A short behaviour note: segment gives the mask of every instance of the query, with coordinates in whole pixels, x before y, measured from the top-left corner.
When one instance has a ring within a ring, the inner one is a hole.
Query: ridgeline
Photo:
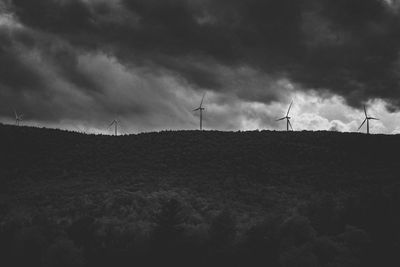
[[[392,181],[397,172],[398,158],[400,146],[400,135],[369,135],[357,133],[317,132],[287,132],[265,131],[233,132],[207,131],[167,131],[120,136],[91,135],[52,129],[0,125],[1,171],[2,191],[14,184],[21,186],[28,183],[79,181],[79,179],[94,179],[100,182],[131,183],[135,181],[156,186],[160,184],[173,184],[201,189],[202,184],[210,183],[229,186],[236,183],[242,186],[257,184],[264,185],[309,186],[314,189],[333,191],[341,189],[348,190],[373,183],[383,185]]]

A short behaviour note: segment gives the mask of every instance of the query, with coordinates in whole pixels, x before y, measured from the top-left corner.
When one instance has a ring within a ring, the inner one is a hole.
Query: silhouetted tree
[[[156,226],[154,232],[156,240],[169,240],[171,241],[181,234],[183,230],[183,224],[186,218],[183,213],[181,204],[175,199],[172,199],[167,202],[163,204],[159,212],[155,217]]]
[[[152,240],[152,252],[157,255],[152,259],[157,262],[154,264],[168,264],[179,265],[183,255],[180,255],[184,228],[183,227],[186,217],[183,213],[182,206],[176,199],[172,199],[163,204],[160,210],[154,218],[156,226],[155,227]]]

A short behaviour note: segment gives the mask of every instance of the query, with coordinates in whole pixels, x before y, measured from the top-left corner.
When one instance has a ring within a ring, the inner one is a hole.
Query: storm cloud
[[[380,99],[391,113],[400,109],[399,79],[400,75],[400,15],[399,2],[392,0],[166,0],[39,0],[35,1],[17,0],[0,0],[0,94],[1,100],[0,115],[8,117],[11,105],[29,111],[31,118],[52,123],[82,118],[94,127],[102,127],[103,121],[119,116],[135,121],[138,130],[169,128],[192,128],[197,122],[186,119],[195,116],[191,112],[204,91],[208,92],[210,110],[215,113],[208,125],[225,129],[236,129],[242,122],[241,117],[245,116],[248,123],[254,120],[260,125],[272,125],[274,115],[262,110],[265,106],[280,102],[288,102],[294,92],[316,95],[323,99],[337,96],[351,108],[360,108],[363,104]],[[343,128],[339,121],[325,127]]]

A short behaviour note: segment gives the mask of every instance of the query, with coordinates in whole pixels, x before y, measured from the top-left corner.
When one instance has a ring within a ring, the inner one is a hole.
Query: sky
[[[199,113],[191,111],[198,107],[205,92],[203,125],[206,130],[286,130],[285,122],[275,120],[284,116],[291,101],[293,105],[290,116],[294,130],[309,130],[356,131],[364,118],[363,106],[367,105],[368,115],[381,118],[370,123],[371,132],[389,134],[400,133],[400,1],[392,0],[142,0],[0,0],[0,123],[15,123],[14,109],[19,114],[24,114],[24,125],[51,127],[91,133],[113,134],[108,126],[114,119],[118,119],[121,133],[133,133],[164,130],[195,129],[199,128]]]

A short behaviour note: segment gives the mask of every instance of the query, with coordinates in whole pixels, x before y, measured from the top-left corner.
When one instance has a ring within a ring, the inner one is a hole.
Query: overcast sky
[[[203,93],[207,92],[204,102],[204,128],[222,130],[285,129],[285,122],[274,120],[285,115],[288,106],[293,99],[292,122],[294,130],[321,130],[356,131],[363,119],[363,104],[367,105],[369,114],[382,120],[371,122],[371,131],[375,133],[400,133],[400,1],[391,0],[0,0],[0,122],[14,123],[13,108],[25,116],[24,124],[93,132],[112,133],[106,128],[115,117],[120,120],[123,133],[130,133],[168,129],[197,129],[199,122],[199,114],[191,111],[198,106]]]

